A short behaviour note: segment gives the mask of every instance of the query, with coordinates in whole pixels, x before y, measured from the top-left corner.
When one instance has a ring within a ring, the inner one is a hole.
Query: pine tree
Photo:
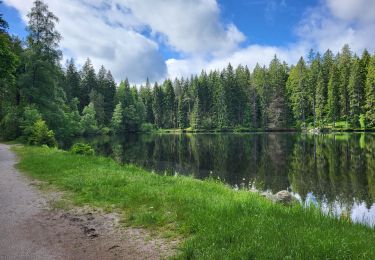
[[[375,55],[373,55],[370,60],[369,65],[368,63],[367,75],[365,91],[365,106],[366,114],[365,112],[366,127],[375,127]]]
[[[105,121],[105,117],[104,104],[104,99],[102,94],[95,90],[92,90],[90,94],[90,103],[92,103],[94,107],[96,120],[99,126],[104,126]]]
[[[269,81],[270,87],[272,91],[271,98],[269,105],[267,109],[268,119],[268,127],[273,128],[283,128],[287,126],[289,119],[289,114],[287,102],[286,88],[287,76],[287,71],[288,69],[286,63],[282,64],[276,56],[271,62],[268,69]]]
[[[187,106],[185,101],[184,103],[184,99],[183,96],[180,96],[178,100],[178,127],[181,129],[187,128],[188,126],[188,111]]]
[[[97,134],[98,130],[98,126],[97,124],[95,111],[93,102],[88,104],[83,110],[81,121],[82,129],[84,135],[92,135]]]
[[[87,59],[81,70],[81,77],[80,94],[79,98],[80,102],[79,108],[81,112],[82,111],[84,107],[88,105],[90,102],[90,94],[92,90],[96,90],[97,88],[97,80],[95,70],[92,64],[90,59]]]
[[[152,124],[154,123],[154,116],[152,107],[153,99],[152,93],[149,81],[147,77],[146,85],[145,87],[141,86],[140,93],[140,95],[144,104],[146,116],[145,117],[145,121]]]
[[[297,121],[302,122],[303,126],[305,126],[306,118],[308,111],[309,97],[308,80],[308,75],[306,66],[303,58],[301,57],[299,61],[296,66],[292,68],[287,83],[287,87],[289,94],[291,105],[293,111],[294,117]]]
[[[340,100],[341,114],[345,120],[349,120],[350,106],[349,83],[350,73],[352,61],[352,54],[350,49],[348,45],[347,44],[342,48],[342,52],[339,54],[338,59],[338,68],[340,75],[340,90],[339,88]]]
[[[216,86],[214,96],[214,107],[215,115],[216,127],[220,129],[224,129],[228,127],[229,125],[228,118],[227,103],[226,105],[225,93],[222,82],[221,83],[220,79],[216,73],[215,80],[215,84]]]
[[[364,98],[364,86],[362,81],[362,77],[361,73],[362,73],[361,63],[359,59],[360,58],[355,57],[353,63],[350,76],[348,88],[349,89],[350,105],[350,110],[349,121],[351,125],[355,127],[359,127],[360,126],[359,121],[360,115],[362,112],[362,106]]]
[[[164,109],[163,98],[164,100],[163,93],[161,87],[159,87],[157,83],[155,83],[153,91],[153,112],[155,119],[155,123],[158,128],[162,128],[164,125],[163,126],[164,116],[163,118]]]
[[[26,50],[24,58],[23,72],[19,79],[21,98],[23,103],[27,105],[35,104],[50,128],[56,130],[62,126],[63,122],[63,112],[62,107],[64,103],[63,96],[63,91],[60,84],[61,78],[60,60],[61,52],[58,48],[61,36],[54,26],[59,20],[53,13],[49,11],[48,7],[42,0],[35,0],[30,12],[27,16],[29,20],[27,29],[28,33]]]
[[[338,119],[340,115],[340,104],[339,93],[340,83],[339,78],[340,80],[340,75],[336,65],[333,65],[331,69],[331,74],[330,79],[328,85],[328,94],[327,113],[328,119],[333,122],[334,126],[336,124],[335,123]]]
[[[164,91],[164,114],[165,112],[164,119],[165,120],[164,124],[166,128],[173,128],[176,126],[175,107],[175,95],[172,83],[168,78],[164,83],[163,85]]]
[[[202,125],[202,117],[200,101],[198,97],[197,97],[194,103],[194,105],[191,117],[191,127],[194,129],[200,129]]]
[[[267,128],[268,124],[268,116],[266,111],[271,99],[271,91],[269,82],[269,78],[265,67],[260,67],[258,63],[255,67],[251,76],[251,84],[254,88],[260,100],[260,104],[259,104],[261,115],[257,116],[260,118],[261,122],[260,126],[264,128]]]
[[[237,101],[238,97],[237,98],[236,92],[238,88],[238,86],[232,65],[229,63],[226,69],[222,71],[222,77],[224,90],[226,101],[227,109],[228,121],[231,126],[235,126],[238,120],[238,109],[237,105],[238,105]]]
[[[104,105],[103,105],[105,116],[104,122],[108,126],[111,120],[115,105],[116,85],[115,81],[111,73],[111,71],[107,71],[105,78],[105,87],[103,90]]]
[[[73,59],[70,59],[67,63],[66,67],[65,80],[64,89],[66,94],[67,102],[71,102],[73,98],[79,98],[80,94],[80,76],[77,70]]]
[[[325,109],[327,105],[326,92],[326,86],[324,81],[323,72],[319,71],[317,79],[316,92],[316,98],[315,96],[316,104],[316,119],[319,125],[321,125],[324,121],[326,113],[325,114]]]
[[[112,131],[117,134],[122,132],[123,130],[123,106],[121,102],[119,102],[116,106],[112,116],[111,125]]]
[[[309,102],[309,109],[308,113],[313,115],[313,121],[314,127],[316,124],[316,115],[317,109],[318,103],[317,105],[316,95],[318,80],[319,74],[321,74],[321,68],[321,62],[320,55],[319,53],[315,54],[317,55],[311,56],[311,60],[309,61],[308,78],[307,83]],[[322,102],[321,106],[324,107],[326,100],[323,99],[324,95],[321,95],[321,98],[320,102]],[[321,83],[323,83],[323,79],[321,75]],[[323,87],[323,85],[320,86]]]

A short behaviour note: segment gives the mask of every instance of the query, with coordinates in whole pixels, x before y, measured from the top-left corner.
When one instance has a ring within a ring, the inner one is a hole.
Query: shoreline
[[[183,237],[179,258],[210,258],[221,257],[240,258],[246,256],[261,257],[312,257],[327,258],[331,257],[370,256],[375,257],[375,249],[368,245],[368,241],[375,238],[375,230],[360,224],[352,224],[346,219],[334,219],[324,215],[316,209],[304,209],[298,205],[286,206],[273,203],[260,195],[245,191],[235,191],[216,181],[210,180],[201,181],[188,177],[174,177],[157,175],[133,165],[120,166],[112,160],[104,157],[75,155],[58,149],[42,148],[24,146],[13,148],[21,158],[19,167],[33,178],[45,181],[61,190],[73,193],[73,201],[78,205],[87,205],[105,208],[110,211],[119,210],[123,215],[123,220],[126,225],[154,230],[163,236],[172,238]]]

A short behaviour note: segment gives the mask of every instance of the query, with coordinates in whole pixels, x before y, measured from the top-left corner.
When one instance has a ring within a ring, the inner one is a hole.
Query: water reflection
[[[166,134],[130,135],[114,138],[104,137],[82,140],[91,144],[99,154],[110,156],[120,163],[133,163],[146,168],[172,175],[176,173],[190,175],[202,179],[212,176],[240,188],[252,188],[276,192],[285,188],[299,195],[303,204],[319,204],[325,212],[338,216],[348,215],[352,221],[375,225],[375,134],[330,134],[317,136],[291,133],[268,133],[266,134]],[[66,144],[62,146],[68,148],[70,144]]]

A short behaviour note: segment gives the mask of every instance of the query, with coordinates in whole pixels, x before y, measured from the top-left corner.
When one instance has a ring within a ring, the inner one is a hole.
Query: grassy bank
[[[284,258],[297,259],[375,259],[375,230],[335,219],[323,216],[316,210],[303,210],[299,206],[287,207],[273,204],[256,194],[244,191],[235,191],[213,181],[201,181],[185,177],[160,176],[130,165],[122,166],[107,158],[81,156],[54,149],[30,147],[14,147],[21,159],[19,167],[34,178],[45,181],[63,190],[70,191],[74,202],[80,205],[85,204],[112,209],[121,210],[124,214],[124,222],[130,225],[140,226],[156,230],[167,236],[179,236],[184,238],[179,257],[187,259],[280,259]]]

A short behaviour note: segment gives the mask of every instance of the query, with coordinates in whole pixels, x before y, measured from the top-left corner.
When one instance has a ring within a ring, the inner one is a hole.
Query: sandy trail
[[[40,260],[47,259],[158,259],[165,258],[173,254],[172,245],[158,239],[150,237],[148,233],[142,229],[126,228],[119,227],[117,214],[105,214],[100,211],[91,209],[76,209],[67,211],[51,209],[48,197],[39,192],[33,183],[17,171],[14,166],[17,162],[17,158],[10,150],[10,146],[0,143],[0,259],[36,259]]]

